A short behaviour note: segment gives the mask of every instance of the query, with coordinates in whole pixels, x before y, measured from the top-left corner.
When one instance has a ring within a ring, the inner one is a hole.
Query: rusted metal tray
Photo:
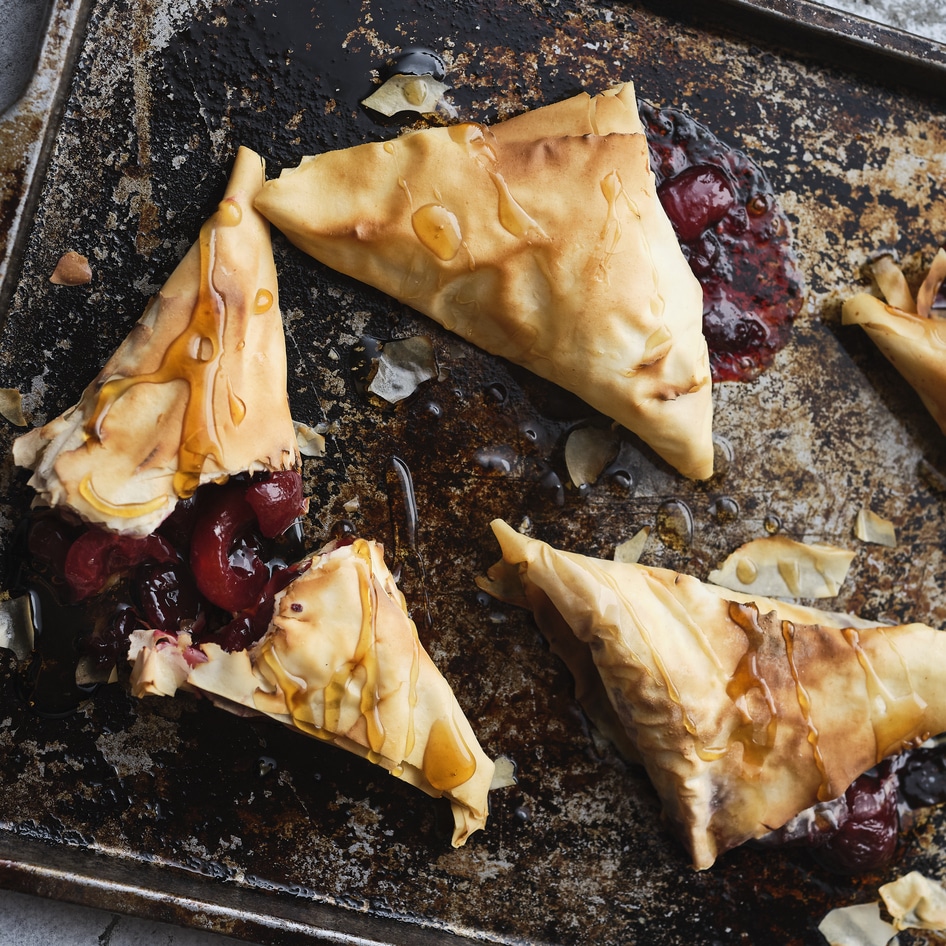
[[[770,530],[856,549],[851,577],[831,607],[945,626],[946,454],[941,436],[908,389],[858,332],[839,326],[839,301],[864,283],[862,262],[879,247],[892,247],[917,271],[946,233],[946,111],[933,44],[898,36],[909,77],[881,49],[851,58],[816,24],[812,49],[785,47],[792,37],[758,5],[710,22],[704,4],[497,3],[251,2],[88,0],[84,32],[29,222],[16,252],[0,346],[0,386],[20,389],[31,421],[40,422],[73,402],[192,241],[220,195],[236,146],[246,143],[266,156],[272,174],[310,152],[398,134],[399,124],[376,124],[358,104],[391,51],[417,44],[444,54],[458,114],[487,122],[574,93],[632,78],[647,101],[681,107],[765,167],[795,227],[808,298],[791,343],[758,382],[720,385],[715,394],[721,470],[707,485],[685,483],[629,437],[613,475],[582,491],[564,486],[563,436],[573,425],[596,419],[574,398],[468,345],[391,300],[313,263],[275,235],[289,347],[291,402],[297,419],[331,426],[328,457],[306,463],[313,543],[346,518],[385,543],[426,645],[455,689],[487,751],[515,761],[518,784],[494,793],[490,826],[458,851],[450,848],[446,808],[344,753],[262,722],[237,719],[192,700],[133,702],[114,685],[62,720],[37,717],[23,704],[13,654],[0,651],[0,885],[220,931],[259,942],[613,944],[820,943],[817,922],[833,906],[873,899],[880,882],[912,867],[942,878],[943,815],[922,819],[890,870],[853,879],[827,875],[800,855],[737,850],[697,875],[659,822],[657,801],[645,778],[591,732],[575,703],[568,674],[543,644],[528,615],[483,599],[473,582],[499,555],[487,525],[498,515],[568,549],[604,556],[675,501],[693,527],[652,539],[644,559],[701,575],[741,542]],[[396,408],[365,398],[357,379],[364,341],[419,334],[432,338],[441,374]],[[4,554],[29,494],[7,451],[18,430],[2,422]],[[851,525],[864,504],[897,523],[896,549],[857,545]],[[87,287],[53,287],[48,275],[68,248],[88,255],[95,275]]]

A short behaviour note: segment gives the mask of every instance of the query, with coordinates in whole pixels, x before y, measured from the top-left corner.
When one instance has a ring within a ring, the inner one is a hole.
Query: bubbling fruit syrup
[[[38,510],[25,522],[18,540],[22,549],[14,592],[31,594],[36,630],[36,654],[27,675],[28,698],[38,712],[57,715],[76,705],[89,691],[75,684],[76,666],[83,663],[89,676],[103,675],[124,660],[130,633],[139,628],[171,632],[188,631],[197,643],[213,641],[230,651],[246,648],[262,636],[272,616],[275,596],[297,573],[303,549],[299,518],[305,511],[300,474],[291,470],[233,478],[223,485],[206,485],[181,503],[153,534],[143,538],[125,536],[92,526],[69,522],[52,510]]]
[[[639,109],[648,142],[651,165],[657,180],[659,199],[673,225],[688,263],[704,289],[703,331],[708,345],[713,381],[751,381],[770,365],[778,351],[786,344],[802,301],[802,280],[792,247],[791,228],[763,171],[744,154],[723,144],[708,130],[681,111],[640,102]]]

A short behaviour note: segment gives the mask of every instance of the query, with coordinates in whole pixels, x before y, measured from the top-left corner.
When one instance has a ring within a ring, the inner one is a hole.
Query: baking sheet
[[[488,122],[573,93],[631,78],[648,101],[682,107],[766,168],[795,227],[809,300],[790,344],[771,370],[750,385],[719,385],[715,393],[720,471],[707,485],[685,483],[628,436],[617,475],[581,492],[565,487],[564,436],[575,425],[600,420],[576,399],[463,343],[399,304],[314,264],[275,235],[289,348],[291,401],[296,419],[332,427],[328,457],[306,464],[313,545],[345,519],[385,542],[427,649],[453,685],[486,750],[516,763],[518,784],[494,793],[489,827],[456,852],[449,847],[449,810],[360,761],[260,721],[246,722],[190,700],[132,702],[115,686],[63,721],[38,718],[23,706],[12,656],[4,654],[0,714],[0,883],[274,943],[311,941],[428,943],[445,936],[500,943],[820,943],[817,923],[832,906],[874,898],[879,883],[912,867],[942,878],[940,815],[906,836],[902,859],[888,871],[851,880],[823,874],[802,856],[733,851],[709,872],[695,874],[662,826],[650,785],[589,729],[574,701],[569,678],[525,614],[482,598],[472,580],[499,556],[487,523],[498,515],[568,549],[602,555],[671,508],[688,511],[693,531],[650,541],[644,560],[701,575],[742,541],[774,530],[857,549],[851,577],[833,607],[946,625],[942,542],[946,462],[940,436],[918,402],[858,332],[839,327],[839,300],[863,283],[864,258],[883,245],[897,250],[917,272],[946,231],[944,102],[880,72],[872,80],[724,27],[631,4],[331,3],[307,9],[288,1],[223,5],[197,0],[94,3],[0,340],[0,385],[21,389],[29,418],[38,424],[73,402],[190,244],[219,197],[236,147],[244,143],[266,155],[272,175],[309,152],[398,134],[399,123],[377,124],[357,105],[392,49],[421,44],[445,55],[458,115]],[[397,408],[366,399],[357,380],[364,339],[430,336],[442,374]],[[864,504],[897,523],[900,542],[892,551],[858,545],[850,529]],[[67,248],[88,254],[95,276],[88,287],[52,287],[48,274]],[[3,472],[5,544],[29,494],[7,459]],[[4,450],[17,431],[3,424]]]

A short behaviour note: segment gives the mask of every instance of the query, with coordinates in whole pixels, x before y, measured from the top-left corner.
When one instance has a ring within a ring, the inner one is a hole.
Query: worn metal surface
[[[201,0],[95,3],[0,343],[0,385],[20,388],[30,420],[39,423],[71,404],[179,259],[219,197],[235,148],[246,143],[268,157],[271,174],[313,151],[396,134],[401,126],[376,124],[357,106],[388,53],[419,44],[443,53],[459,116],[490,121],[571,93],[633,78],[642,97],[686,110],[766,168],[794,224],[809,297],[791,344],[757,382],[715,390],[720,471],[708,485],[686,484],[628,436],[610,476],[584,492],[564,487],[564,434],[576,424],[601,421],[572,397],[460,341],[390,300],[307,260],[275,235],[290,356],[290,396],[297,420],[332,425],[329,455],[306,466],[313,544],[345,518],[386,544],[428,649],[455,689],[487,751],[517,763],[518,784],[494,793],[490,826],[459,851],[449,847],[449,811],[357,759],[260,721],[240,720],[191,700],[133,702],[112,686],[66,720],[38,719],[21,703],[12,655],[5,655],[0,693],[0,882],[279,944],[306,941],[428,943],[446,932],[497,943],[818,943],[817,923],[830,907],[874,897],[878,883],[911,867],[942,877],[939,814],[906,836],[901,860],[887,872],[851,881],[824,874],[801,856],[738,850],[696,875],[658,821],[658,804],[646,780],[591,733],[572,697],[570,681],[525,614],[483,599],[472,580],[498,557],[487,523],[498,515],[570,550],[610,556],[616,543],[676,511],[693,528],[653,537],[644,560],[703,574],[738,543],[772,529],[857,549],[851,576],[834,607],[946,625],[944,525],[946,461],[941,437],[912,394],[858,332],[839,327],[839,301],[862,283],[862,261],[880,246],[894,247],[917,271],[946,233],[946,105],[941,101],[769,47],[629,4],[503,2],[298,4],[287,0],[217,4]],[[433,340],[442,374],[397,408],[364,398],[357,380],[361,341],[423,333]],[[6,450],[16,431],[3,421],[3,528],[7,537],[29,498]],[[897,549],[858,545],[851,532],[856,513],[864,504],[897,523]],[[95,272],[89,287],[53,287],[47,277],[67,248],[87,254]]]
[[[6,309],[13,282],[11,270],[16,270],[36,202],[52,136],[63,104],[77,39],[83,34],[83,0],[33,0],[28,3],[5,3],[0,9],[3,38],[3,63],[0,67],[0,313]]]

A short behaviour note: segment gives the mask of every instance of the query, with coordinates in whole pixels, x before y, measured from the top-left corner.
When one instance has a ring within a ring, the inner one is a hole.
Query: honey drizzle
[[[758,663],[758,652],[764,640],[764,633],[758,622],[758,612],[753,606],[729,602],[729,618],[746,633],[748,646],[726,687],[726,691],[744,720],[733,730],[732,737],[742,743],[744,761],[751,767],[761,767],[774,745],[779,721],[777,707],[767,682],[760,671]],[[758,690],[769,712],[769,718],[764,727],[764,739],[758,742],[758,727],[749,712],[748,697],[751,690]]]
[[[358,572],[362,614],[361,627],[355,651],[350,659],[334,671],[324,690],[325,712],[325,727],[333,732],[339,729],[342,703],[351,681],[360,675],[359,711],[366,724],[366,738],[370,752],[369,759],[377,763],[384,743],[385,733],[379,710],[380,697],[379,684],[380,677],[376,651],[377,589],[371,579],[372,573],[370,548],[365,540],[357,540],[353,545],[353,552],[363,563]]]
[[[686,732],[693,737],[695,750],[703,761],[712,761],[719,758],[725,753],[725,749],[707,748],[701,744],[698,730],[666,665],[658,653],[652,641],[647,640],[643,630],[646,623],[638,617],[633,601],[625,595],[611,573],[603,569],[596,570],[596,574],[601,583],[607,585],[621,601],[632,617],[649,647],[654,668],[661,678],[670,699],[678,708]],[[719,669],[718,660],[699,630],[691,624],[691,629],[700,640],[704,649]],[[647,660],[632,652],[632,663],[642,668],[644,672],[651,673]],[[671,609],[675,603],[675,599],[671,596],[662,602]],[[653,590],[661,598],[659,583],[654,583]],[[686,614],[679,615],[681,620],[686,620]]]
[[[871,664],[867,654],[861,645],[859,632],[853,628],[847,628],[841,631],[847,643],[851,646],[864,673],[870,712],[870,721],[875,735],[876,751],[875,755],[878,762],[908,745],[925,740],[930,735],[922,727],[927,703],[919,696],[911,685],[911,693],[896,698],[882,682]],[[887,635],[883,635],[891,647],[895,650]],[[909,681],[907,669],[904,664],[904,673]],[[880,629],[875,629],[874,633],[883,634]],[[877,710],[881,710],[881,716],[878,720]]]
[[[380,711],[381,670],[377,658],[377,636],[378,592],[372,577],[371,547],[367,541],[358,538],[351,547],[360,560],[358,576],[362,615],[358,641],[353,656],[334,671],[321,693],[324,711],[321,726],[316,718],[313,707],[319,696],[310,692],[305,681],[293,678],[282,665],[271,647],[259,655],[258,662],[267,668],[278,688],[282,691],[289,714],[299,729],[322,740],[331,741],[340,731],[343,702],[354,688],[358,688],[359,712],[366,725],[367,758],[374,763],[380,762],[386,734]],[[448,791],[467,781],[475,773],[476,759],[452,718],[442,717],[432,724],[423,755],[422,770],[430,785],[438,791]],[[411,643],[411,664],[407,683],[408,723],[401,754],[404,761],[410,756],[416,745],[415,711],[419,701],[418,682],[421,666],[421,644],[415,631]],[[391,771],[396,776],[403,775],[403,769],[399,763]]]
[[[200,486],[201,473],[208,458],[222,464],[221,449],[213,409],[214,393],[224,354],[224,333],[227,322],[226,303],[213,283],[218,227],[238,225],[243,213],[233,197],[220,203],[217,213],[202,225],[199,240],[200,262],[200,279],[197,299],[187,327],[168,347],[157,370],[145,375],[112,378],[104,383],[99,391],[95,407],[84,428],[87,437],[102,443],[103,425],[110,410],[123,395],[139,384],[166,384],[182,380],[188,387],[178,457],[178,468],[173,477],[172,489],[179,498],[187,498]],[[245,414],[245,405],[228,389],[232,418],[237,425]],[[130,517],[139,514],[135,505],[100,509]]]
[[[794,657],[795,625],[789,621],[782,621],[782,636],[785,643],[788,665],[795,684],[797,701],[808,731],[807,741],[812,748],[813,761],[820,774],[821,778],[817,793],[818,801],[826,801],[836,796],[838,792],[832,790],[822,754],[818,743],[819,733],[811,714],[811,702],[809,694],[800,679]]]

